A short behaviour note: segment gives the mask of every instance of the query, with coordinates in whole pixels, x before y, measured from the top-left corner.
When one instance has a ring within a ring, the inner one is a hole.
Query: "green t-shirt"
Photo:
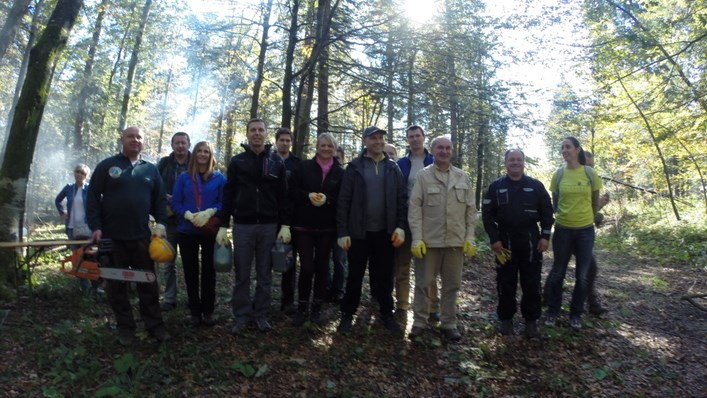
[[[553,175],[550,186],[551,192],[555,193],[559,192],[559,202],[556,207],[557,211],[555,218],[555,223],[566,227],[575,228],[579,228],[593,225],[594,217],[592,206],[592,191],[599,191],[602,187],[601,179],[594,172],[592,168],[583,166],[573,169],[565,168],[560,182],[559,191],[557,186],[557,172]],[[586,173],[591,173],[592,179],[591,181]]]

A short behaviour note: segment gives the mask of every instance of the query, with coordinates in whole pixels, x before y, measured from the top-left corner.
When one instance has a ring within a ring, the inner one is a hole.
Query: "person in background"
[[[293,140],[292,132],[287,127],[281,127],[276,130],[275,139],[275,143],[277,154],[283,161],[286,169],[288,185],[294,172],[300,167],[301,159],[294,155],[291,151]],[[295,288],[297,275],[296,256],[288,257],[292,263],[288,270],[281,275],[281,310],[287,314],[295,314],[297,307],[295,304]],[[294,240],[293,246],[297,244]]]
[[[439,274],[441,281],[441,312],[440,331],[445,338],[451,341],[461,340],[461,334],[457,328],[456,311],[456,301],[461,285],[464,256],[472,257],[476,251],[475,240],[475,226],[476,220],[475,195],[469,177],[466,172],[452,165],[453,147],[451,139],[445,135],[433,139],[430,146],[434,159],[433,164],[418,172],[409,203],[408,217],[412,234],[411,250],[415,259],[415,280],[414,321],[409,337],[413,339],[420,336],[428,327],[430,295],[430,286],[435,283]]]
[[[166,237],[167,205],[163,182],[155,165],[139,158],[143,148],[144,133],[137,127],[128,127],[123,131],[121,139],[122,152],[99,162],[91,178],[87,200],[87,220],[92,233],[91,240],[97,242],[103,238],[112,239],[113,250],[112,255],[115,262],[123,267],[154,272],[155,266],[149,252],[150,238],[151,234],[162,238]],[[129,282],[106,280],[106,290],[108,301],[116,317],[119,342],[125,346],[131,346],[135,338],[134,332],[136,325],[128,295]],[[156,341],[161,342],[168,337],[160,310],[158,285],[156,281],[149,283],[136,283],[139,300],[140,316],[148,332]],[[149,225],[150,214],[154,217],[156,224],[151,232]]]
[[[425,133],[422,127],[415,125],[410,125],[405,132],[409,148],[408,154],[397,161],[407,186],[408,199],[413,189],[417,173],[425,167],[433,163],[433,157],[425,147]],[[410,307],[410,271],[412,258],[411,247],[411,241],[409,238],[403,245],[395,250],[395,279],[396,317],[402,320],[407,320],[407,314]],[[429,322],[435,324],[440,321],[438,289],[436,280],[430,287],[430,309]],[[410,235],[410,231],[406,230],[406,234]]]
[[[593,252],[592,255],[588,272],[588,284],[587,307],[588,312],[593,315],[601,315],[607,312],[607,309],[602,305],[600,297],[596,288],[596,280],[598,273],[598,268],[596,258]],[[599,198],[597,211],[599,211],[610,202],[610,198],[608,193],[604,193]],[[593,168],[594,166],[594,156],[590,151],[585,151],[586,165]],[[595,226],[600,227],[603,222],[603,214],[596,212],[595,219]]]
[[[222,223],[215,240],[223,246],[228,242],[227,229],[233,216],[234,265],[235,279],[231,303],[235,323],[230,332],[236,336],[244,334],[250,322],[254,320],[259,330],[264,333],[271,331],[272,327],[267,317],[271,303],[272,273],[272,262],[271,251],[277,239],[288,244],[291,239],[290,227],[291,209],[288,197],[286,171],[284,163],[278,155],[271,151],[271,144],[266,144],[267,132],[265,121],[259,118],[253,118],[247,124],[246,132],[248,143],[243,145],[244,151],[231,159],[228,168],[222,209],[218,214]],[[251,271],[254,258],[257,283],[254,296],[251,299]]]
[[[383,151],[386,131],[371,125],[363,133],[365,147],[360,156],[351,161],[345,171],[339,194],[337,210],[337,227],[338,245],[348,252],[349,270],[344,296],[341,303],[341,320],[336,331],[347,334],[351,329],[354,315],[360,303],[363,279],[368,264],[371,293],[379,304],[380,316],[379,320],[385,328],[392,332],[400,332],[400,326],[393,315],[394,304],[392,294],[394,279],[394,248],[400,246],[404,242],[407,219],[406,205],[407,201],[405,183],[399,168]]]
[[[397,154],[397,150],[395,146],[387,142],[384,146],[384,151],[388,156],[391,160],[396,161],[398,160]]]
[[[187,170],[191,154],[189,150],[190,146],[190,136],[185,132],[177,132],[172,136],[171,141],[172,153],[159,161],[157,167],[165,186],[168,220],[166,225],[167,229],[167,240],[173,247],[177,248],[177,226],[179,221],[173,211],[172,204],[172,193],[176,182],[180,174]],[[162,266],[165,284],[163,296],[162,310],[166,312],[176,308],[177,298],[177,275],[175,262],[173,261],[168,263],[162,263]]]
[[[340,302],[344,294],[344,283],[348,266],[347,257],[346,253],[338,244],[334,244],[333,247],[332,257],[333,269],[329,274],[328,279],[328,284],[327,301],[336,303]],[[345,167],[345,153],[343,148],[340,145],[336,150],[336,158],[341,168]]]
[[[89,239],[92,233],[88,226],[86,219],[86,206],[88,190],[88,182],[86,181],[90,172],[90,168],[84,164],[79,164],[74,167],[74,174],[75,182],[64,187],[55,198],[55,205],[65,224],[65,231],[69,240],[74,240]],[[86,279],[79,278],[80,287],[85,293],[94,288],[97,292],[102,293],[103,289],[99,287],[98,281],[90,281]],[[78,249],[78,245],[70,245],[72,250]],[[66,208],[61,204],[66,198]]]
[[[569,324],[572,329],[578,330],[582,327],[581,318],[589,286],[588,277],[595,237],[594,220],[599,204],[599,193],[602,187],[601,179],[594,173],[592,168],[585,165],[586,161],[585,154],[578,140],[573,137],[566,137],[562,143],[562,154],[567,166],[557,170],[553,175],[550,186],[555,210],[555,230],[552,241],[554,260],[548,280],[549,303],[545,320],[545,326],[554,326],[560,311],[562,300],[562,286],[569,261],[574,252],[576,258],[575,271],[575,281],[569,315]]]
[[[542,183],[524,174],[525,156],[521,149],[511,149],[505,152],[504,163],[507,175],[491,183],[482,201],[482,216],[484,227],[489,237],[491,249],[496,255],[496,280],[498,299],[497,314],[501,324],[499,330],[502,335],[514,334],[513,317],[517,309],[516,293],[519,277],[522,291],[521,312],[525,322],[525,335],[529,338],[539,337],[537,322],[541,315],[541,304],[540,293],[541,287],[542,253],[548,249],[552,226],[554,222],[552,205],[550,196]],[[510,258],[506,258],[504,251],[510,251]]]
[[[201,228],[222,208],[223,190],[226,180],[225,176],[215,169],[216,163],[211,144],[205,141],[196,144],[186,172],[180,175],[174,187],[172,197],[172,208],[179,221],[177,228],[177,240],[184,270],[184,277],[187,290],[191,326],[197,326],[202,323],[207,326],[213,326],[215,322],[213,317],[215,298],[216,275],[214,265],[214,251],[215,233]],[[201,257],[201,268],[198,262]]]
[[[298,284],[298,310],[292,322],[293,326],[301,326],[309,318],[313,323],[322,324],[321,310],[326,294],[329,265],[332,249],[336,243],[334,237],[336,230],[336,211],[337,199],[344,171],[334,155],[337,147],[336,141],[330,133],[321,133],[317,139],[315,158],[302,161],[300,168],[294,174],[292,180],[291,194],[294,205],[293,227],[296,249],[299,255],[301,267]],[[312,294],[311,310],[309,300]]]

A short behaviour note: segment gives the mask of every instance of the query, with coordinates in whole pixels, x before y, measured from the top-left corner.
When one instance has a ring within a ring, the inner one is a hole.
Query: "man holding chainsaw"
[[[144,136],[139,127],[127,127],[121,135],[122,152],[99,162],[91,178],[87,202],[87,218],[94,242],[104,239],[112,239],[112,267],[135,270],[146,276],[145,281],[128,278],[138,272],[125,272],[107,280],[107,298],[116,318],[119,340],[122,345],[129,346],[134,342],[136,326],[128,296],[128,281],[143,282],[136,285],[140,303],[140,315],[149,334],[159,342],[168,338],[159,305],[159,289],[154,276],[155,267],[149,251],[151,233],[163,239],[166,234],[165,225],[167,221],[164,185],[155,165],[140,159]],[[157,223],[152,233],[149,227],[149,215],[154,217]]]
[[[498,301],[497,314],[501,323],[499,328],[500,334],[509,335],[514,334],[513,319],[517,307],[516,292],[519,276],[522,291],[521,312],[525,320],[525,335],[529,338],[538,337],[537,320],[541,314],[540,287],[541,281],[542,253],[548,249],[552,226],[554,222],[552,205],[549,194],[541,182],[524,174],[524,153],[518,149],[506,150],[504,163],[507,175],[491,183],[483,199],[482,206],[482,216],[484,227],[489,237],[491,248],[496,256],[497,285]]]

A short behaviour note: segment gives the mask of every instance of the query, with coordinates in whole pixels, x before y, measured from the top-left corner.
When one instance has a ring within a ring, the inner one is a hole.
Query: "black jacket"
[[[100,162],[96,167],[91,177],[88,193],[87,204],[87,219],[89,227],[93,231],[101,228],[103,237],[122,240],[134,240],[150,237],[149,218],[150,213],[157,222],[166,225],[167,220],[166,209],[166,200],[164,186],[158,171],[154,164],[139,159],[134,167],[128,158],[121,153]]]
[[[351,161],[345,170],[338,199],[337,212],[337,237],[349,236],[354,239],[363,239],[366,235],[366,218],[365,214],[366,204],[366,185],[364,180],[362,168],[366,149],[359,156]],[[386,155],[383,161],[385,168],[385,189],[381,194],[385,195],[386,233],[392,233],[396,228],[407,229],[407,184],[397,164]]]
[[[344,169],[335,158],[332,167],[324,180],[322,180],[322,170],[315,158],[300,162],[300,167],[293,174],[291,182],[291,197],[294,204],[294,215],[293,226],[311,230],[325,230],[336,231],[336,213],[339,191],[344,173]],[[318,192],[326,194],[326,203],[319,207],[314,206],[309,199],[310,192]]]
[[[271,151],[271,145],[266,145],[264,150],[259,154],[254,153],[250,146],[243,144],[245,151],[233,157],[230,161],[227,172],[227,181],[224,189],[223,208],[219,214],[223,227],[228,227],[232,215],[235,223],[244,224],[257,224],[274,223],[286,225],[290,225],[291,219],[291,207],[288,199],[286,171],[283,161],[277,154]]]
[[[524,175],[520,181],[514,181],[505,176],[491,183],[483,198],[482,207],[482,218],[485,230],[489,236],[490,244],[500,240],[506,243],[509,239],[518,238],[527,238],[529,232],[533,237],[538,235],[538,222],[541,228],[540,237],[549,239],[554,221],[552,204],[548,192],[540,181]]]

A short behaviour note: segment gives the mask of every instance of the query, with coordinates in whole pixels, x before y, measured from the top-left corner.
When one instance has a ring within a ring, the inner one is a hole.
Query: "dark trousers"
[[[311,291],[312,293],[312,279],[314,279],[313,299],[316,303],[324,300],[326,295],[329,263],[329,259],[331,255],[333,243],[332,235],[334,231],[297,231],[296,247],[299,255],[300,265],[300,272],[298,286],[298,298],[301,304],[309,302]]]
[[[538,320],[541,314],[541,283],[542,253],[537,252],[537,237],[514,240],[508,244],[504,242],[504,247],[510,247],[511,253],[511,259],[504,264],[496,263],[498,303],[497,312],[499,320],[507,320],[512,318],[516,312],[517,306],[516,293],[519,279],[522,291],[521,306],[521,314],[525,320]]]
[[[297,284],[297,271],[296,267],[297,259],[296,250],[293,250],[293,255],[287,260],[293,263],[289,266],[289,270],[281,274],[281,306],[284,310],[284,307],[294,302],[295,298],[295,287]],[[296,233],[292,235],[292,243],[293,248],[296,248],[297,241]]]
[[[392,294],[394,283],[394,249],[385,230],[375,232],[367,232],[365,239],[352,239],[352,245],[348,252],[349,270],[344,297],[341,304],[341,311],[344,316],[354,315],[360,303],[363,279],[365,274],[367,263],[369,267],[369,279],[372,297],[378,301],[381,314],[392,314],[394,306]]]
[[[112,267],[121,268],[129,268],[154,272],[155,270],[154,263],[150,257],[148,249],[150,240],[146,238],[137,240],[113,240],[113,262]],[[129,282],[107,280],[106,290],[108,301],[115,315],[118,329],[127,329],[134,330],[136,326],[128,294],[128,288]],[[146,329],[151,331],[159,327],[164,327],[159,302],[159,288],[156,281],[151,283],[136,283],[139,300],[139,310]]]
[[[555,226],[555,232],[553,236],[553,245],[554,263],[547,280],[549,296],[548,314],[558,316],[562,303],[562,286],[569,261],[574,252],[575,258],[575,284],[570,305],[570,317],[581,317],[589,288],[588,276],[595,236],[594,226],[580,229],[573,229]]]
[[[344,283],[348,267],[347,258],[347,252],[337,245],[335,233],[331,235],[333,249],[332,254],[333,271],[328,274],[328,289],[330,295],[343,294],[344,292]]]
[[[214,266],[214,249],[215,237],[209,237],[202,235],[178,233],[177,240],[184,270],[184,275],[188,298],[188,302],[191,315],[198,316],[204,314],[212,314],[214,310],[216,277]],[[199,253],[201,250],[201,268],[199,262]]]

